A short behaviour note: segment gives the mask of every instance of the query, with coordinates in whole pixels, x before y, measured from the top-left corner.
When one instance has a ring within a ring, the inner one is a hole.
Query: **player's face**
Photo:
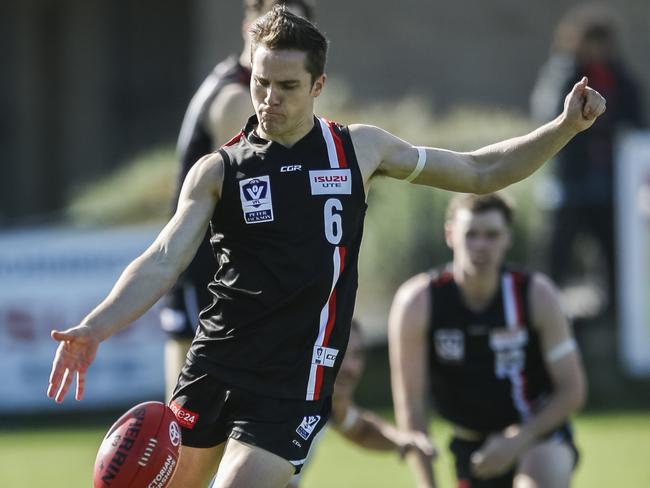
[[[338,395],[351,395],[362,374],[365,360],[365,355],[361,338],[359,334],[352,329],[350,335],[348,345],[336,379],[335,387]]]
[[[497,210],[490,210],[479,212],[472,212],[467,209],[459,209],[456,213],[452,222],[448,224],[447,235],[447,241],[454,254],[454,263],[460,264],[465,272],[472,274],[481,274],[498,270],[511,243],[511,236],[509,227],[502,213]]]
[[[311,76],[306,67],[306,53],[298,50],[271,50],[263,46],[258,46],[253,54],[252,63],[251,94],[253,102],[263,135],[267,135],[276,139],[290,138],[293,133],[301,133],[305,127],[310,127],[313,123],[313,106],[314,100],[321,92],[325,79],[324,74],[312,83]]]

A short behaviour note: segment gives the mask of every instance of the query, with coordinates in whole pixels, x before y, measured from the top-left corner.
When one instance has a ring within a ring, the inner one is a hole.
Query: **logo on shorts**
[[[331,169],[329,170],[313,170],[309,171],[311,190],[311,195],[336,194],[342,194],[351,195],[351,169]]]
[[[296,430],[299,436],[305,440],[308,440],[322,416],[310,416],[304,417],[301,423]]]
[[[270,180],[269,176],[265,175],[257,178],[251,178],[240,181],[240,197],[245,221],[248,225],[262,222],[270,222],[274,220],[272,202]]]
[[[178,422],[182,427],[189,429],[193,429],[198,421],[200,415],[196,413],[184,408],[174,401],[172,401],[168,404],[170,408],[175,415]]]
[[[334,367],[337,356],[339,351],[336,349],[320,346],[314,346],[314,349],[312,359],[312,364],[321,365],[327,367]]]
[[[181,433],[180,428],[177,422],[173,421],[169,423],[169,434],[170,440],[173,446],[177,446],[180,444],[181,440]]]

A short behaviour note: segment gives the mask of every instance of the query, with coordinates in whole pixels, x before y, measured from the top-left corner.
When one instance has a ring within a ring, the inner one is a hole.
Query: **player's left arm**
[[[578,133],[589,128],[605,109],[605,100],[600,94],[587,86],[587,79],[583,77],[566,97],[563,112],[552,121],[525,135],[502,141],[471,152],[459,152],[429,147],[417,147],[379,128],[365,125],[350,125],[350,131],[361,169],[366,183],[373,176],[382,175],[457,192],[483,194],[498,190],[527,177],[558,152]]]
[[[410,450],[419,451],[422,455],[430,457],[435,456],[435,450],[429,438],[421,432],[415,431],[402,431],[373,412],[359,407],[353,403],[349,403],[341,415],[332,415],[332,422],[334,429],[350,441],[364,448],[376,450],[396,450],[401,458]]]

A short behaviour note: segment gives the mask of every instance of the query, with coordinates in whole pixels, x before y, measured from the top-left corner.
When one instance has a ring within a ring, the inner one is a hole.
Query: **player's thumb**
[[[588,78],[585,76],[583,76],[582,79],[575,84],[572,90],[572,94],[578,95],[582,95],[586,89],[588,84]]]
[[[73,328],[62,331],[56,330],[51,330],[51,336],[53,340],[61,342],[62,341],[72,340],[81,335]]]

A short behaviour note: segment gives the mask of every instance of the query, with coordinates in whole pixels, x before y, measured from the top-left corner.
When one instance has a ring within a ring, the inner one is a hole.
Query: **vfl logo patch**
[[[450,361],[462,361],[464,358],[465,347],[464,346],[464,336],[462,331],[457,329],[440,329],[435,331],[434,336],[434,342],[436,354],[441,360]]]
[[[321,416],[312,416],[304,417],[301,423],[296,430],[299,436],[305,440],[306,440],[310,437],[319,421],[321,420]]]
[[[351,195],[351,173],[350,169],[333,169],[329,170],[310,170],[309,173],[311,189],[311,195],[342,194]]]
[[[249,224],[264,222],[270,222],[274,220],[273,213],[271,192],[270,179],[268,175],[257,177],[240,181],[240,196],[245,222]]]
[[[312,364],[321,365],[327,367],[334,367],[335,361],[337,357],[339,351],[337,349],[329,348],[321,346],[314,346],[314,349],[312,359]]]

